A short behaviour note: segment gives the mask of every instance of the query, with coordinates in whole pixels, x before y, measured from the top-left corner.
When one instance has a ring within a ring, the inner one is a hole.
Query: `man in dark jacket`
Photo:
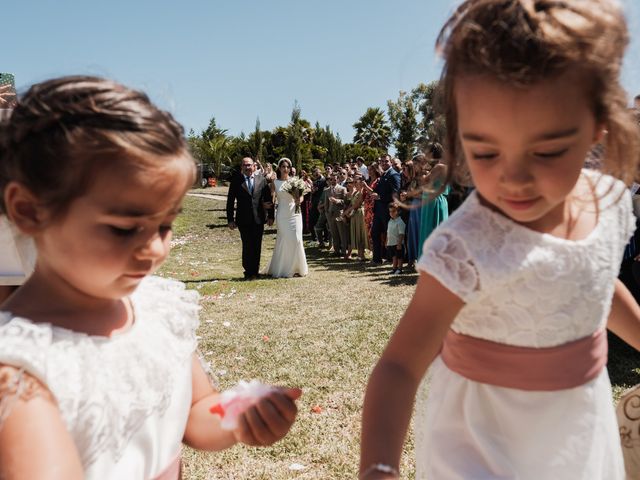
[[[255,165],[252,158],[244,157],[241,164],[241,174],[234,177],[231,182],[228,193],[226,210],[229,229],[233,230],[237,227],[240,232],[242,243],[242,263],[244,270],[244,277],[249,280],[258,278],[261,249],[265,221],[269,226],[273,224],[274,214],[271,189],[264,176],[255,172]]]
[[[373,256],[372,263],[377,264],[382,263],[383,255],[385,248],[383,239],[386,234],[387,226],[389,219],[389,204],[394,200],[394,196],[399,193],[401,181],[401,175],[392,168],[390,155],[386,154],[379,158],[379,163],[383,173],[374,189],[374,199],[373,220],[371,229],[372,247]]]

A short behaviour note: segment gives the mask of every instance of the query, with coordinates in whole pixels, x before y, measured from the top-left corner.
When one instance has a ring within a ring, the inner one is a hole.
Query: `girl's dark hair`
[[[511,85],[526,87],[546,79],[551,79],[572,70],[580,71],[584,80],[585,93],[597,122],[602,123],[608,132],[605,140],[606,158],[602,170],[626,181],[631,181],[635,176],[640,157],[640,140],[638,130],[627,108],[627,98],[619,80],[623,54],[629,39],[625,19],[616,0],[466,0],[460,5],[441,30],[436,45],[445,61],[440,83],[440,99],[445,113],[447,128],[445,146],[448,168],[447,181],[451,180],[464,164],[458,137],[456,104],[454,94],[456,77],[467,74],[484,74]]]
[[[7,121],[0,125],[0,190],[4,192],[6,185],[13,180],[22,183],[45,204],[51,207],[54,217],[63,214],[71,202],[85,193],[101,169],[118,167],[142,168],[163,159],[170,159],[181,156],[192,162],[184,137],[184,130],[169,113],[158,109],[144,93],[130,89],[111,80],[87,76],[69,76],[46,81],[32,86],[21,99]],[[4,199],[0,197],[0,209],[6,213]]]

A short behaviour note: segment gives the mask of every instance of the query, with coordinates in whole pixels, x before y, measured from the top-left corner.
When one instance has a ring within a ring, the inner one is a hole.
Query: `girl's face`
[[[121,298],[131,293],[145,276],[151,274],[161,265],[168,255],[172,223],[180,211],[183,197],[193,181],[193,165],[183,156],[170,161],[162,160],[162,166],[136,171],[123,171],[119,169],[105,169],[86,193],[72,202],[64,216],[41,228],[34,236],[38,251],[36,272],[51,281],[62,282],[88,297],[103,299],[114,299]]]
[[[601,135],[601,128],[597,125],[577,73],[569,73],[547,81],[541,82],[525,89],[507,85],[489,77],[476,75],[463,76],[455,81],[455,99],[458,116],[458,134],[469,170],[481,199],[515,221],[535,230],[543,230],[563,220],[566,199],[573,193],[588,151]]]

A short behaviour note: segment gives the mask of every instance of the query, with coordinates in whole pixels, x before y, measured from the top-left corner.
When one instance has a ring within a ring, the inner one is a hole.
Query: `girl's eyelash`
[[[131,236],[135,234],[139,231],[139,227],[125,228],[118,227],[114,226],[109,226],[110,229],[112,233],[116,235],[116,236],[125,237]]]
[[[137,227],[125,228],[109,225],[111,233],[119,237],[130,237],[142,231],[143,227]],[[172,231],[172,224],[167,225],[159,225],[159,231],[162,235],[171,231]]]
[[[541,152],[535,153],[535,157],[536,156],[540,158],[555,158],[561,156],[567,152],[569,148],[564,148],[564,149],[556,151],[550,152]]]
[[[472,154],[473,158],[477,160],[486,160],[495,158],[498,155],[494,153],[489,153],[491,154]]]

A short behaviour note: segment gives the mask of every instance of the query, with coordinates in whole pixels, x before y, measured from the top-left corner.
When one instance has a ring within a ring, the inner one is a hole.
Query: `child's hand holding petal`
[[[297,413],[297,408],[295,401],[301,396],[302,390],[295,388],[277,388],[262,398],[254,405],[238,417],[238,426],[233,432],[235,439],[239,442],[252,446],[267,446],[271,445],[284,437],[294,423]]]

